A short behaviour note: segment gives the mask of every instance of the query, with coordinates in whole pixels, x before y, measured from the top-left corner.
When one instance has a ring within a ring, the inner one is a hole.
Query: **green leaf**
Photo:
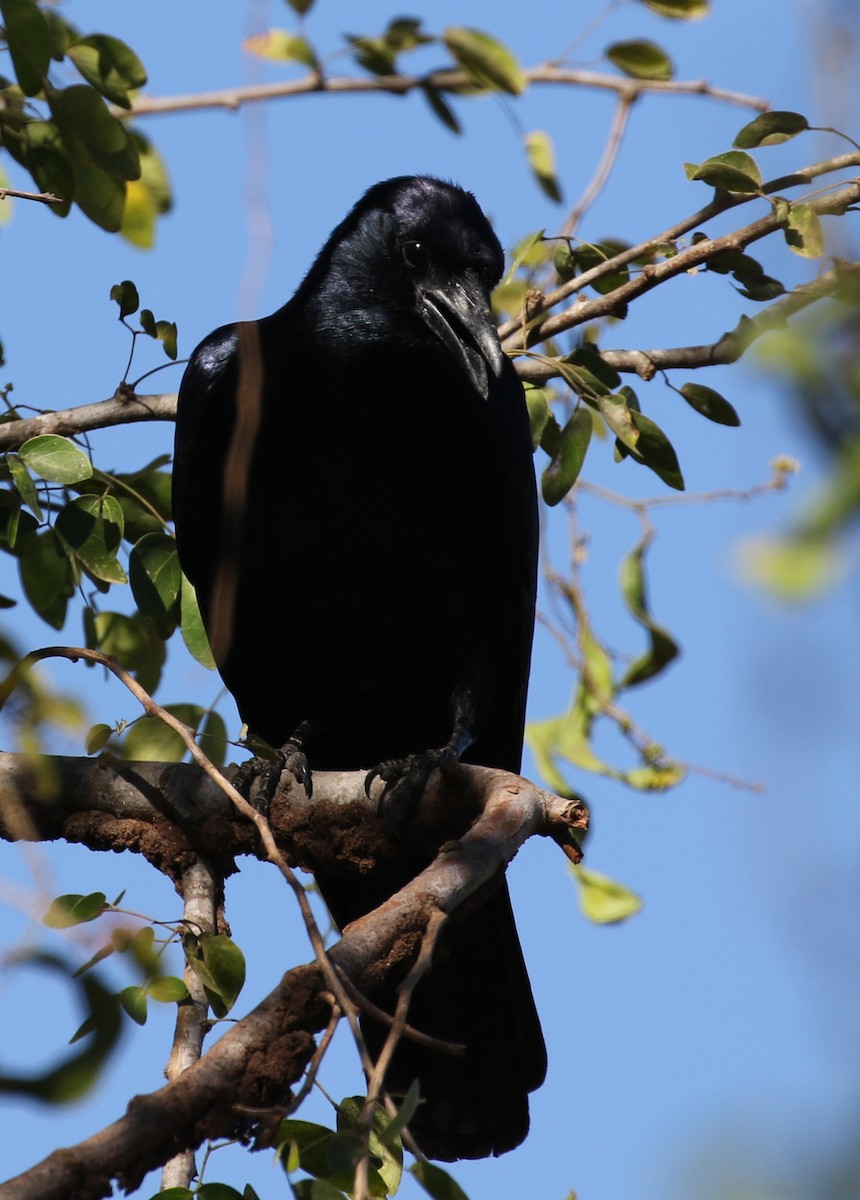
[[[52,42],[50,28],[40,8],[31,0],[0,0],[0,14],[5,31],[5,38],[18,82],[25,95],[34,96],[41,92],[49,69],[52,51]]]
[[[223,1017],[231,1010],[242,989],[245,979],[245,961],[241,950],[228,936],[220,934],[203,933],[192,940],[185,938],[183,942],[188,964],[202,982],[210,1004],[216,1016]]]
[[[324,1179],[307,1179],[297,1181],[292,1184],[292,1190],[295,1200],[346,1200],[346,1194],[338,1187]]]
[[[147,995],[156,1002],[163,1003],[182,1002],[189,999],[189,992],[183,980],[174,976],[163,976],[147,985],[146,990]]]
[[[65,894],[54,899],[43,919],[43,923],[50,928],[60,929],[90,922],[98,918],[106,909],[106,897],[104,893],[95,892],[87,895],[77,894]]]
[[[136,130],[130,130],[140,157],[141,174],[139,180],[129,181],[126,185],[125,204],[120,232],[125,239],[140,248],[147,249],[154,245],[157,217],[172,208],[172,194],[166,167],[162,158],[152,143]]]
[[[613,395],[601,395],[598,399],[597,404],[600,412],[610,429],[625,447],[635,452],[640,435],[639,431],[634,423],[632,412],[624,395],[620,393]]]
[[[540,444],[546,426],[550,416],[550,410],[546,392],[543,389],[525,385],[525,396],[529,416],[532,444],[532,449],[536,450]]]
[[[790,206],[785,235],[786,241],[791,249],[800,256],[812,258],[820,257],[824,252],[824,238],[820,219],[813,209],[805,204],[797,203]]]
[[[685,172],[689,180],[701,180],[716,188],[739,193],[755,193],[761,191],[762,177],[757,164],[749,155],[740,150],[733,150],[707,159],[701,164],[685,164]]]
[[[22,542],[19,555],[19,569],[23,588],[29,602],[38,615],[55,629],[61,629],[64,624],[68,600],[74,592],[74,578],[69,558],[62,553],[53,529],[40,534],[28,537]]]
[[[111,233],[118,233],[122,227],[126,198],[126,183],[114,178],[106,171],[93,164],[78,151],[71,160],[74,183],[74,201],[85,215],[100,228]]]
[[[807,118],[801,114],[789,111],[772,111],[761,114],[742,128],[737,135],[732,145],[739,149],[749,149],[783,143],[809,128]]]
[[[462,133],[462,128],[456,115],[450,107],[439,89],[432,86],[428,83],[422,83],[422,92],[431,110],[441,123],[453,133],[458,135]]]
[[[426,1193],[435,1200],[468,1200],[467,1195],[452,1176],[436,1165],[428,1161],[418,1161],[409,1168],[410,1172]]]
[[[585,243],[578,245],[572,253],[578,272],[584,273],[609,261],[628,248],[625,243],[609,239],[602,243],[591,244]],[[599,294],[604,295],[608,294],[629,281],[629,268],[624,265],[592,282],[591,286]]]
[[[183,574],[181,585],[180,614],[181,613],[180,629],[183,641],[193,657],[207,669],[214,670],[215,664],[201,615],[194,587]]]
[[[679,389],[680,393],[693,409],[713,422],[729,426],[739,426],[741,422],[736,410],[720,393],[706,386],[692,383],[686,383]]]
[[[140,323],[143,330],[146,334],[154,339],[162,341],[166,355],[173,361],[177,358],[177,328],[175,323],[160,320],[156,321],[151,311],[143,308],[140,313]]]
[[[554,147],[550,135],[543,131],[538,130],[525,134],[525,145],[528,162],[540,188],[548,198],[557,203],[561,203],[563,198],[556,172]]]
[[[502,43],[487,33],[469,28],[450,26],[443,31],[442,40],[454,58],[479,87],[502,91],[511,94],[521,94],[525,89],[527,81],[523,71],[512,52]]]
[[[583,368],[593,380],[599,381],[608,392],[621,386],[621,377],[618,372],[605,361],[599,352],[589,347],[583,346],[564,356],[561,362]]]
[[[140,611],[147,616],[158,617],[172,610],[179,597],[181,582],[181,573],[174,539],[163,533],[149,533],[140,539],[132,549],[129,560],[129,579],[133,595]]]
[[[563,242],[555,248],[553,255],[553,266],[560,280],[565,283],[575,276],[576,262],[569,243]]]
[[[83,148],[92,165],[100,169],[116,181],[132,180],[140,177],[140,161],[137,146],[129,131],[122,122],[111,114],[104,100],[92,87],[81,84],[61,89],[48,88],[47,97],[53,118],[61,132],[67,148],[72,149],[71,143]]]
[[[119,996],[120,1004],[130,1018],[139,1025],[145,1025],[147,1018],[147,998],[145,989],[138,986],[129,986],[120,991]]]
[[[708,14],[709,8],[709,0],[644,0],[645,5],[655,13],[669,18],[686,20],[702,18]]]
[[[131,761],[151,761],[180,762],[186,754],[185,744],[179,733],[155,716],[141,718],[129,727],[122,744],[122,758]],[[198,705],[180,703],[164,706],[166,711],[193,729],[202,718],[204,710]]]
[[[319,66],[318,57],[307,39],[283,29],[272,29],[264,33],[247,38],[243,43],[243,50],[256,56],[275,61],[292,61],[301,63],[315,69]]]
[[[67,438],[58,435],[48,434],[28,439],[21,447],[18,453],[20,458],[33,473],[50,482],[67,485],[80,482],[90,477],[93,470],[89,457]]]
[[[88,1036],[88,1042],[81,1050],[67,1057],[40,1075],[26,1077],[0,1075],[0,1091],[12,1094],[23,1094],[51,1103],[64,1103],[80,1098],[89,1090],[98,1079],[101,1068],[113,1049],[121,1031],[121,1017],[116,997],[101,985],[94,972],[90,972],[76,981],[78,995],[88,1014],[84,1022],[71,1040],[76,1041]],[[30,961],[53,969],[67,978],[73,978],[70,968],[61,960],[51,955],[40,954],[31,956]]]
[[[740,558],[744,578],[761,587],[765,587],[780,599],[791,602],[804,602],[830,588],[844,570],[844,556],[837,543],[831,540],[816,537],[776,538],[760,538],[747,539],[741,547]]]
[[[541,480],[542,495],[546,503],[550,506],[557,504],[567,495],[579,476],[593,431],[593,421],[591,412],[586,406],[579,406],[563,429],[558,448],[549,465],[543,473]]]
[[[123,517],[121,508],[115,497],[109,495],[101,496],[89,494],[81,496],[67,504],[57,516],[54,527],[57,536],[66,550],[77,558],[92,576],[107,583],[127,583],[127,575],[115,555],[123,535]]]
[[[135,313],[139,307],[139,295],[135,284],[129,280],[125,280],[120,283],[112,286],[110,292],[110,299],[118,303],[120,319]]]
[[[618,686],[619,690],[642,683],[662,672],[679,654],[679,646],[669,633],[654,621],[648,606],[644,569],[644,556],[651,539],[647,534],[622,562],[620,573],[621,591],[629,610],[634,618],[648,632],[650,644],[648,652],[633,662],[626,671]]]
[[[198,745],[216,767],[223,766],[226,759],[228,746],[227,731],[224,721],[220,714],[213,710],[207,714],[198,739]]]
[[[152,1196],[149,1200],[195,1200],[195,1194],[187,1187],[178,1186],[162,1190]]]
[[[243,1200],[243,1194],[231,1186],[226,1184],[215,1182],[210,1183],[204,1183],[198,1190],[196,1194],[197,1200]]]
[[[370,1182],[372,1195],[394,1195],[401,1183],[403,1170],[403,1154],[400,1135],[404,1126],[413,1115],[420,1101],[420,1089],[417,1081],[413,1081],[403,1101],[397,1117],[391,1119],[381,1105],[374,1107],[368,1143],[371,1160]],[[344,1098],[337,1106],[337,1125],[339,1131],[350,1130],[354,1136],[364,1108],[365,1097],[358,1096]],[[340,1184],[351,1190],[349,1179]],[[328,1160],[332,1162],[331,1144],[328,1149]]]
[[[8,453],[5,460],[11,475],[12,481],[23,501],[31,510],[40,523],[43,519],[43,515],[38,499],[38,494],[35,484],[24,463],[17,454]]]
[[[600,873],[585,868],[580,865],[569,864],[571,871],[579,886],[580,900],[583,913],[591,921],[598,924],[611,924],[620,922],[630,918],[640,911],[643,905],[641,898],[631,891]]]
[[[59,217],[65,217],[70,210],[75,191],[75,179],[72,161],[54,124],[46,121],[31,121],[25,128],[26,149],[25,163],[42,191],[54,194],[62,202],[48,206],[52,213]]]
[[[66,55],[75,65],[83,77],[105,98],[125,109],[131,109],[131,99],[128,94],[129,90],[140,88],[147,82],[147,75],[143,64],[127,44],[119,39],[108,35],[98,34],[79,38],[67,46]]]
[[[649,418],[642,413],[630,409],[632,420],[639,434],[634,451],[635,455],[652,470],[669,486],[677,490],[684,490],[684,481],[675,451],[664,432]]]
[[[650,40],[641,39],[612,43],[605,51],[606,57],[623,72],[631,77],[650,80],[667,81],[674,77],[674,68],[671,60],[662,48]]]
[[[311,8],[315,0],[287,0],[287,2],[296,13],[301,16],[307,13]]]
[[[103,723],[99,723],[91,727],[86,735],[85,746],[85,751],[87,755],[91,755],[99,753],[109,741],[114,732],[114,727]]]
[[[785,289],[781,282],[769,276],[762,275],[755,279],[748,281],[746,287],[736,289],[743,296],[755,302],[765,303],[785,293]]]

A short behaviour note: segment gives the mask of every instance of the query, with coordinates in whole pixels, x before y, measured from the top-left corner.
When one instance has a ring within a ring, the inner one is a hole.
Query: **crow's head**
[[[409,176],[385,181],[371,188],[332,235],[309,278],[320,284],[342,318],[350,314],[370,331],[377,329],[382,336],[393,324],[401,335],[418,344],[427,340],[427,330],[454,357],[481,396],[488,396],[490,376],[499,377],[505,364],[489,302],[489,294],[501,277],[504,262],[502,248],[473,195],[456,186],[430,177]],[[334,315],[330,307],[325,322]]]

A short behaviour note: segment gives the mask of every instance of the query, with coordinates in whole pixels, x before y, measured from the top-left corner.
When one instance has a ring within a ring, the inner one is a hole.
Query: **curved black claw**
[[[372,785],[377,778],[383,781],[384,786],[378,800],[377,813],[384,815],[395,829],[403,829],[414,816],[430,777],[436,768],[444,770],[457,763],[457,755],[449,745],[439,749],[414,754],[402,759],[385,760],[369,771],[365,779],[365,791],[369,798]]]
[[[234,785],[260,813],[267,815],[273,798],[277,790],[283,773],[287,771],[304,790],[308,800],[312,797],[313,785],[311,772],[303,748],[303,738],[306,734],[302,725],[293,736],[279,749],[275,751],[273,759],[256,756],[240,765],[234,780]]]

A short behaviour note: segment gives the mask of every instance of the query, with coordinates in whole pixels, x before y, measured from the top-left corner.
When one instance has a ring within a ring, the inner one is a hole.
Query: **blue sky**
[[[850,913],[856,911],[860,750],[853,732],[860,687],[855,574],[813,606],[788,609],[740,582],[738,546],[749,536],[784,529],[813,492],[826,467],[778,383],[753,361],[696,378],[724,392],[742,415],[740,430],[708,424],[658,382],[638,388],[644,409],[672,436],[692,493],[760,484],[776,454],[793,454],[804,467],[787,495],[662,508],[650,557],[650,594],[655,616],[680,640],[685,654],[663,678],[629,698],[635,719],[683,761],[766,786],[760,794],[695,773],[668,795],[642,796],[605,779],[573,778],[594,809],[587,863],[633,887],[646,900],[642,914],[619,928],[596,928],[582,920],[566,865],[555,847],[532,841],[510,869],[515,908],[551,1055],[549,1080],[533,1101],[532,1133],[523,1148],[495,1162],[457,1165],[452,1171],[470,1197],[564,1197],[572,1187],[582,1200],[709,1200],[748,1166],[770,1179],[791,1178],[808,1157],[824,1157],[857,1118],[860,1045],[855,986],[860,948]],[[75,213],[64,222],[22,202],[0,234],[0,326],[17,404],[65,408],[110,396],[125,366],[127,337],[108,298],[111,284],[130,277],[156,316],[178,321],[182,356],[226,319],[271,311],[291,293],[328,233],[366,187],[386,176],[420,171],[455,179],[475,192],[508,249],[527,231],[557,226],[563,212],[539,195],[523,163],[517,126],[552,132],[567,200],[574,200],[596,166],[611,116],[612,101],[600,93],[544,88],[513,104],[490,99],[457,104],[466,132],[456,139],[428,115],[420,99],[309,97],[244,111],[155,116],[141,123],[168,162],[177,203],[148,254],[106,236]],[[577,54],[588,64],[613,39],[648,36],[668,47],[683,79],[704,78],[830,123],[813,83],[811,5],[717,0],[710,20],[691,24],[661,21],[636,3],[619,6]],[[681,165],[727,149],[749,115],[739,106],[658,95],[637,104],[616,174],[581,229],[585,238],[650,236],[705,203],[709,189],[686,181]],[[84,31],[107,31],[128,41],[147,64],[152,95],[197,92],[281,74],[241,54],[241,39],[264,23],[291,26],[287,4],[126,4],[71,0],[64,11]],[[54,1147],[87,1136],[121,1113],[131,1090],[157,1089],[172,1027],[167,1010],[131,1033],[95,1094],[67,1111],[1,1101],[5,1173],[20,1171]],[[228,886],[228,917],[252,967],[240,1007],[254,1005],[289,966],[310,957],[292,900],[268,868],[252,862]],[[126,904],[162,919],[180,912],[171,888],[141,863],[64,848],[0,848],[3,878],[25,891],[25,907],[38,881],[50,892],[128,889]],[[647,297],[603,344],[630,348],[710,342],[752,308],[719,279],[683,278]],[[410,8],[435,31],[450,23],[486,28],[515,47],[526,65],[555,56],[599,8],[537,0],[525,12],[477,0]],[[33,1044],[51,1062],[79,1020],[62,988],[27,971],[0,980],[3,1068],[32,1066]],[[635,654],[642,646],[617,597],[617,566],[640,534],[633,515],[584,497],[580,513],[591,539],[583,579],[597,630],[611,643]],[[108,468],[136,465],[171,448],[172,428],[151,424],[94,436],[97,461]],[[396,12],[378,0],[358,6],[318,0],[308,34],[329,49],[339,32],[376,32]],[[92,721],[136,716],[134,702],[93,671],[63,663],[51,671],[60,686],[83,695]],[[530,699],[533,720],[563,711],[572,679],[548,638],[538,638]],[[263,1198],[286,1194],[284,1180],[268,1158],[226,1151],[211,1163],[209,1178],[254,1185]],[[666,494],[658,479],[594,445],[585,472],[592,481],[636,497]],[[176,647],[159,699],[211,702],[219,685]],[[767,176],[839,151],[835,143],[809,138],[758,155]],[[322,1077],[334,1097],[360,1090],[360,1078],[345,1038]],[[8,626],[25,649],[54,642],[58,635],[19,609]],[[789,283],[804,267],[782,248],[762,253],[768,269]],[[10,904],[9,944],[42,935]],[[564,528],[555,521],[548,542],[563,567]],[[155,376],[155,386],[175,390],[179,369]],[[162,360],[145,346],[139,369]],[[81,637],[73,619],[62,636],[73,644]],[[308,1119],[331,1119],[319,1099]]]

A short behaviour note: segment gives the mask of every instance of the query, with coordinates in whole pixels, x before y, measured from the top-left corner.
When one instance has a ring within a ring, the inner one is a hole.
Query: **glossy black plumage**
[[[472,195],[439,180],[406,176],[372,187],[332,235],[293,298],[272,316],[243,327],[227,326],[207,337],[191,358],[180,393],[174,477],[174,511],[180,560],[197,591],[222,675],[250,729],[279,746],[306,720],[313,728],[305,749],[312,769],[357,769],[445,745],[457,720],[473,738],[463,760],[519,770],[535,596],[537,517],[528,423],[521,385],[495,336],[487,298],[504,265],[498,241]],[[544,1080],[545,1051],[504,881],[479,910],[445,932],[443,952],[414,995],[409,1022],[442,1039],[466,1043],[466,1056],[457,1060],[402,1042],[388,1076],[389,1087],[404,1090],[417,1075],[424,1101],[411,1127],[425,1154],[447,1160],[501,1153],[520,1143],[528,1128],[527,1094]],[[404,851],[404,860],[365,876],[317,874],[321,890],[339,926],[369,911],[426,865]],[[248,428],[235,419],[239,386]]]

